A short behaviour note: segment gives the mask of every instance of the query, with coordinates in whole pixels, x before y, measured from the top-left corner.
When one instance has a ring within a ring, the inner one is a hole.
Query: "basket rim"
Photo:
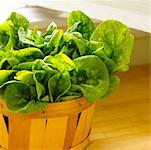
[[[40,112],[36,112],[28,114],[23,114],[10,112],[8,109],[6,105],[5,100],[0,99],[0,113],[4,114],[2,115],[8,116],[13,115],[17,117],[21,117],[29,119],[47,118],[58,117],[69,115],[73,115],[74,114],[79,113],[91,106],[94,103],[90,103],[85,97],[80,97],[82,98],[79,98],[67,101],[61,102],[49,103],[47,107],[44,110]]]

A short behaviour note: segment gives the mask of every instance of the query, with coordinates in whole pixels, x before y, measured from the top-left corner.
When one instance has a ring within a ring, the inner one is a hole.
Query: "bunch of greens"
[[[113,20],[109,20],[105,21],[95,28],[95,27],[91,19],[82,12],[78,10],[70,13],[67,19],[68,28],[65,32],[57,27],[57,26],[53,21],[43,34],[36,25],[33,30],[29,30],[29,21],[23,16],[15,12],[11,14],[9,18],[0,26],[0,97],[6,101],[7,106],[11,112],[28,113],[41,111],[46,107],[48,103],[71,100],[80,97],[86,97],[89,102],[93,102],[111,95],[119,85],[120,81],[118,77],[115,73],[121,71],[127,71],[134,39],[128,27],[119,21]]]

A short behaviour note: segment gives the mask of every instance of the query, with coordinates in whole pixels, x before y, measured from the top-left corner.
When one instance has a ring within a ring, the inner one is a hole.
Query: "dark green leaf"
[[[85,39],[89,39],[95,28],[93,23],[91,19],[89,17],[79,10],[75,10],[77,11],[72,11],[69,15],[67,21],[68,25],[68,29],[69,28],[73,25],[78,22],[80,22],[80,25],[76,31],[81,32],[79,33],[83,33],[82,34]]]
[[[76,89],[77,88],[80,89],[84,96],[91,102],[93,102],[97,100],[103,96],[107,91],[109,86],[109,76],[108,71],[104,63],[96,56],[91,55],[87,56],[83,56],[74,60],[76,66],[77,66],[79,70],[82,70],[86,72],[86,79],[81,79],[82,82],[77,85],[76,84],[74,85]]]

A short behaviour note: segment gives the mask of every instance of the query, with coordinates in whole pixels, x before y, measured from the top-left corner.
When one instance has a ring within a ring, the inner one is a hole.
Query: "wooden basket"
[[[95,107],[95,103],[90,103],[84,98],[81,98],[70,101],[57,103],[53,103],[49,104],[47,108],[42,112],[34,113],[27,115],[23,115],[15,113],[15,114],[9,112],[6,106],[5,101],[1,101],[0,108],[0,150],[7,150],[5,149],[14,150],[81,150],[85,149],[88,144],[91,127],[91,123],[93,112]]]

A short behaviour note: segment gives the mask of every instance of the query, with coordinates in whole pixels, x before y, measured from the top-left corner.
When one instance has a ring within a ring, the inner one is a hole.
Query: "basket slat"
[[[66,134],[66,130],[67,126],[68,116],[63,116],[65,117],[54,118],[48,119],[47,122],[46,128],[45,135],[43,143],[43,150],[48,150],[50,149],[55,150],[59,150],[63,149],[65,136]]]
[[[73,142],[74,137],[76,132],[77,127],[78,115],[79,114],[73,114],[75,115],[70,115],[68,121],[66,135],[65,144],[64,145],[64,149],[69,149],[71,146]]]
[[[80,143],[80,142],[84,140],[84,132],[86,119],[87,113],[87,108],[86,110],[82,111],[80,116],[77,128],[76,132],[72,146],[74,146]]]
[[[30,138],[30,143],[29,150],[41,150],[43,145],[44,136],[46,127],[46,119],[32,119],[31,122]]]
[[[92,119],[95,107],[95,103],[89,107],[87,112],[87,116],[85,124],[84,138],[85,139],[87,137],[90,132],[91,128]]]
[[[86,139],[78,144],[79,145],[76,145],[69,149],[70,150],[86,150],[86,146],[89,144],[90,134],[91,133],[89,133]]]
[[[30,129],[31,121],[28,119],[21,118],[15,117],[16,116],[12,114],[12,115],[9,116],[9,124],[12,124],[9,127],[9,150],[27,150],[29,149],[30,133]]]
[[[0,112],[0,148],[3,148],[1,147],[8,149],[8,134],[4,119],[2,114]]]

